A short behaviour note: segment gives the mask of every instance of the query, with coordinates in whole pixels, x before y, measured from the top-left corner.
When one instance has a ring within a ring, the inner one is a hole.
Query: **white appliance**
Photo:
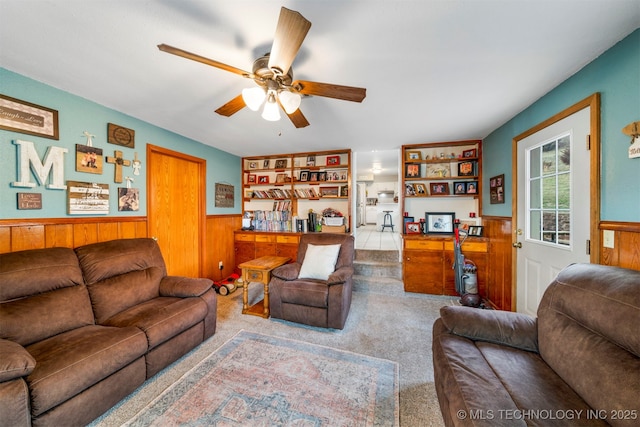
[[[365,225],[366,221],[366,215],[365,211],[366,203],[366,183],[357,183],[356,200],[356,227],[360,227],[361,225]]]

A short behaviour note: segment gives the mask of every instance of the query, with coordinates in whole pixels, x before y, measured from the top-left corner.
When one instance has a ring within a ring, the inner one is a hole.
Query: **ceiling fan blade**
[[[307,20],[298,12],[282,7],[279,18],[269,59],[268,66],[271,70],[276,69],[282,76],[287,74],[301,46],[303,41],[311,26],[311,22]]]
[[[298,89],[299,92],[305,95],[313,95],[355,102],[361,102],[366,96],[366,89],[362,88],[323,83],[297,80],[293,82],[292,86]]]
[[[241,94],[239,95],[233,99],[217,109],[215,112],[221,115],[229,117],[237,112],[246,106]]]
[[[187,51],[164,44],[161,44],[157,47],[162,51],[199,62],[227,71],[241,75],[244,77],[251,77],[251,73],[229,65],[207,58],[201,56]]]
[[[309,125],[309,123],[299,108],[296,111],[291,114],[288,114],[288,116],[296,128],[303,128]]]

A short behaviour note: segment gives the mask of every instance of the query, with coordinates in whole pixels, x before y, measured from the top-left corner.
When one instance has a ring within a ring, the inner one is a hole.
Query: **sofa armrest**
[[[353,276],[354,272],[353,267],[343,267],[339,268],[332,273],[327,280],[327,284],[330,286],[345,283],[349,278]]]
[[[28,375],[32,372],[36,365],[36,361],[26,349],[19,344],[5,339],[0,339],[0,382],[8,381]]]
[[[285,281],[297,280],[301,268],[301,264],[297,262],[289,263],[276,268],[272,271],[271,275]]]
[[[213,283],[212,280],[204,278],[193,278],[177,276],[166,276],[161,280],[159,290],[160,296],[177,297],[195,297],[203,294],[212,287]]]
[[[485,310],[462,306],[448,306],[440,308],[440,314],[444,325],[449,332],[472,340],[485,341],[509,346],[527,351],[538,352],[537,319],[524,314],[495,310]]]

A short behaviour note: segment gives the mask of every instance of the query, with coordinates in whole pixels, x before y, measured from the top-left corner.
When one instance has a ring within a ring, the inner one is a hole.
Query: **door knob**
[[[522,243],[520,242],[515,242],[517,243],[513,243],[512,246],[516,248],[522,248]]]

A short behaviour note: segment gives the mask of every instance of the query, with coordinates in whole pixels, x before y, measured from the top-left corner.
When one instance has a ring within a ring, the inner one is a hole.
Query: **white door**
[[[585,108],[540,130],[518,142],[517,157],[517,219],[516,238],[517,256],[516,307],[518,312],[535,315],[541,298],[546,288],[561,269],[572,263],[586,263],[590,261],[587,245],[590,235],[590,154],[586,143],[590,128],[590,108]]]

